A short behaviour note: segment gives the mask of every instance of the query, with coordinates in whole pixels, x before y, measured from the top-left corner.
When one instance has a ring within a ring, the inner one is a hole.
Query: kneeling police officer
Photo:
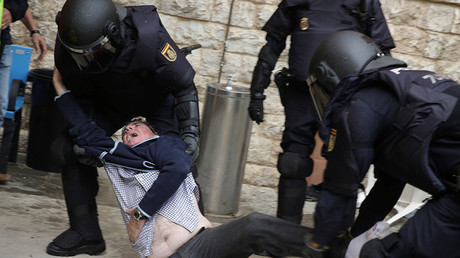
[[[327,167],[324,176],[323,190],[316,206],[314,234],[309,236],[309,257],[321,257],[337,255],[332,249],[340,236],[344,239],[357,236],[384,219],[395,205],[407,183],[429,193],[433,196],[399,231],[380,240],[374,239],[366,243],[361,250],[360,257],[460,257],[460,180],[460,85],[449,79],[430,71],[408,69],[404,62],[383,54],[377,45],[365,35],[352,31],[343,31],[335,33],[322,42],[315,52],[310,63],[309,89],[322,122],[320,132],[326,148]],[[354,221],[358,188],[371,164],[374,164],[377,181],[360,208],[358,218]]]

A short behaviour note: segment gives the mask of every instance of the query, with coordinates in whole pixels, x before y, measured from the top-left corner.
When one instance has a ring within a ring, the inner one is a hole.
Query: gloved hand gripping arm
[[[250,89],[251,98],[248,110],[251,119],[259,124],[261,122],[263,122],[263,117],[264,113],[263,108],[263,100],[265,99],[264,90],[269,86],[270,82],[270,77],[272,72],[279,57],[279,54],[275,53],[267,43],[261,49],[259,53],[259,58],[253,72],[253,76]]]
[[[197,92],[193,91],[175,98],[175,109],[176,115],[178,119],[181,139],[187,144],[186,155],[192,155],[192,163],[194,163],[198,157],[199,153],[199,148],[198,144],[200,132],[199,129],[200,128],[199,121],[199,113]]]

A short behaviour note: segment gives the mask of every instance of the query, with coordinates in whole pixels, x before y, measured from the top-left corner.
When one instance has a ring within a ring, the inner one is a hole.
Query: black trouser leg
[[[313,166],[313,161],[309,158],[315,146],[315,134],[317,130],[317,114],[307,87],[306,82],[294,81],[287,87],[280,88],[280,95],[286,116],[285,123],[285,128],[281,142],[281,146],[285,155],[291,153],[290,157],[283,156],[290,161],[281,162],[281,155],[279,156],[278,165],[278,169],[281,174],[278,187],[278,202],[277,217],[296,223],[300,224],[302,219],[306,188],[306,177],[312,174]],[[299,154],[296,159],[292,153]]]
[[[305,246],[304,240],[306,233],[311,231],[311,229],[277,218],[263,214],[257,213],[253,213],[249,215],[232,221],[211,229],[207,229],[182,246],[172,257],[194,258],[211,257],[247,257],[253,254],[261,254],[271,256],[301,256],[301,253]]]

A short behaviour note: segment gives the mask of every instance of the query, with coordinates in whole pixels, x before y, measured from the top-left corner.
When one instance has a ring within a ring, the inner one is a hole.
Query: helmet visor
[[[74,60],[77,64],[80,70],[87,73],[100,73],[104,72],[108,69],[115,58],[116,49],[111,43],[108,37],[105,37],[100,43],[95,46],[91,48],[83,49],[78,49],[70,47],[66,47]]]
[[[307,82],[311,96],[313,100],[315,107],[321,121],[322,121],[324,113],[324,111],[331,97],[318,83],[316,79],[313,75],[311,75],[307,78]]]

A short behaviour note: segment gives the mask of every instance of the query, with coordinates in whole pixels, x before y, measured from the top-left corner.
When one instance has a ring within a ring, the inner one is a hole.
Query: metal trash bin
[[[26,163],[30,167],[39,170],[50,172],[58,172],[60,165],[56,157],[52,155],[51,146],[58,133],[66,129],[65,122],[53,99],[56,95],[52,81],[53,69],[34,69],[28,72],[28,81],[32,81],[32,95],[30,116],[29,123],[29,134]]]
[[[227,84],[216,83],[208,85],[202,116],[201,126],[200,151],[200,155],[197,161],[197,165],[199,174],[197,181],[200,185],[204,208],[207,213],[226,216],[233,216],[237,214],[239,203],[242,183],[252,127],[252,122],[249,117],[247,109],[249,105],[250,97],[249,89],[244,87]]]

